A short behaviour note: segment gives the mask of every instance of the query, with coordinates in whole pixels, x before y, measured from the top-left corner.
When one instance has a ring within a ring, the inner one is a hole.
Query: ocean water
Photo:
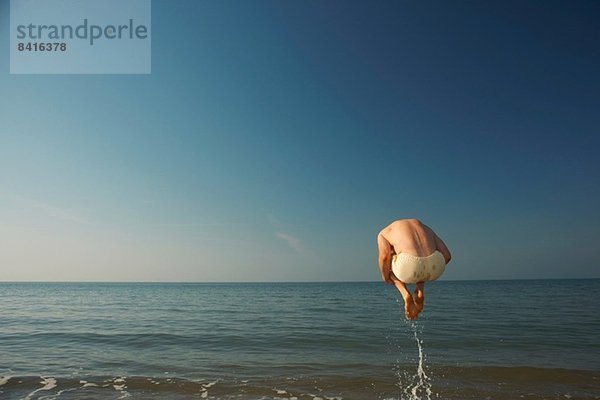
[[[277,399],[600,399],[600,280],[529,280],[525,281],[490,281],[434,282],[426,285],[425,310],[417,322],[405,322],[401,300],[393,287],[377,282],[353,283],[138,284],[64,283],[0,283],[0,399],[7,399]]]

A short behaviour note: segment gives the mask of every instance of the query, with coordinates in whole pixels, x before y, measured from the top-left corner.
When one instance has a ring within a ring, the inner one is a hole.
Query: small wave
[[[112,399],[184,400],[192,398],[223,400],[239,399],[289,400],[416,399],[427,399],[427,391],[420,387],[414,395],[396,386],[393,377],[385,375],[385,371],[380,369],[368,375],[356,375],[341,373],[332,370],[329,375],[301,375],[273,378],[254,378],[242,379],[232,378],[192,379],[173,377],[137,376],[97,376],[63,377],[17,376],[1,377],[0,396],[1,400],[103,400]],[[426,376],[436,376],[431,381],[430,398],[452,400],[471,398],[509,400],[523,396],[530,399],[563,398],[596,399],[600,375],[589,371],[512,367],[427,367]],[[405,374],[415,376],[415,366],[401,366]]]

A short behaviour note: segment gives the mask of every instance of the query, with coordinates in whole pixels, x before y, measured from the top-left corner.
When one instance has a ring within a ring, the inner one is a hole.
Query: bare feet
[[[424,304],[424,282],[419,282],[421,283],[417,283],[414,293],[414,300],[415,306],[417,310],[417,316],[423,310]]]
[[[417,287],[420,288],[420,296],[418,301],[415,300],[408,289],[407,290],[406,284],[399,280],[391,273],[391,278],[394,284],[401,294],[405,304],[405,315],[408,320],[412,320],[416,319],[423,308],[423,283],[418,284]],[[415,289],[415,297],[417,297],[418,293]]]
[[[415,301],[414,301],[412,296],[408,295],[405,299],[404,297],[405,309],[405,315],[408,320],[412,320],[417,319],[418,315],[420,311],[417,308]]]

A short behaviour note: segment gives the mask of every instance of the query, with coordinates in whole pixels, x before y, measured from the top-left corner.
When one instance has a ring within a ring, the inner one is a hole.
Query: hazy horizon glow
[[[1,2],[0,36],[7,55],[0,62],[0,281],[351,281],[378,280],[375,234],[394,219],[417,217],[432,227],[449,245],[454,257],[443,279],[599,278],[600,255],[596,249],[600,234],[599,80],[600,56],[598,49],[600,3],[511,1],[475,3],[436,2],[425,4],[405,2],[210,2],[153,0],[152,74],[147,76],[8,75],[8,2]]]

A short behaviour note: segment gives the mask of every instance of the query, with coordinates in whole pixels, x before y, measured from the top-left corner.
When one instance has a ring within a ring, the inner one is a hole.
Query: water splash
[[[405,390],[410,390],[410,395],[406,400],[420,400],[422,399],[431,400],[432,393],[431,386],[431,380],[425,371],[425,357],[423,349],[423,340],[419,338],[418,334],[419,330],[418,324],[415,320],[411,325],[418,350],[419,360],[416,374],[413,379],[412,385],[407,386]]]
[[[418,361],[416,371],[411,368],[407,369],[406,366],[402,366],[398,359],[395,372],[398,378],[398,386],[401,390],[400,396],[400,400],[430,400],[439,396],[433,393],[432,388],[431,379],[427,373],[426,363],[425,365],[426,358],[423,340],[419,337],[422,335],[423,325],[418,321],[405,321],[415,340],[418,356]],[[404,314],[402,305],[401,316]],[[410,363],[417,361],[415,358]],[[397,347],[400,351],[400,346]]]

